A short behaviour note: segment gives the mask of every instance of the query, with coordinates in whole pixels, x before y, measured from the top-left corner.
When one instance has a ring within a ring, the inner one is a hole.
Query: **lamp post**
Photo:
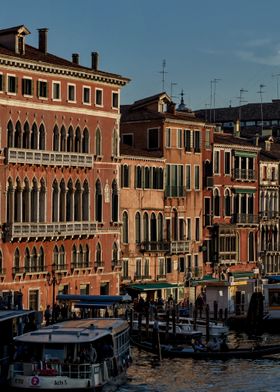
[[[48,272],[46,277],[48,285],[51,286],[52,286],[52,325],[55,321],[55,311],[54,313],[55,305],[55,289],[56,285],[59,285],[61,281],[61,275],[59,272],[57,276],[56,273],[55,268],[55,264],[52,264],[52,268],[51,272]]]

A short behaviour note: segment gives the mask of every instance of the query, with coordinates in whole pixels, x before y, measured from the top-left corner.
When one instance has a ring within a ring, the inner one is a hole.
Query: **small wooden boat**
[[[57,388],[66,391],[99,390],[106,386],[107,389],[113,390],[126,381],[126,370],[130,363],[130,345],[129,326],[126,320],[112,318],[100,319],[79,319],[62,322],[24,334],[14,339],[17,348],[9,370],[9,384],[13,389],[50,391]]]
[[[161,357],[176,358],[189,358],[206,360],[209,359],[221,360],[236,359],[251,359],[263,357],[272,355],[280,353],[280,344],[257,346],[253,346],[249,348],[241,348],[229,349],[226,351],[209,351],[206,349],[202,351],[195,351],[193,347],[189,346],[176,346],[163,344],[158,347],[154,347],[152,343],[148,341],[142,341],[132,340],[132,344],[142,350],[148,351],[157,355],[160,353]]]

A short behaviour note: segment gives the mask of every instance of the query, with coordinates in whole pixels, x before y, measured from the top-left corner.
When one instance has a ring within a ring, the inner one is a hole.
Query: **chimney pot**
[[[77,53],[73,53],[72,56],[72,62],[75,64],[79,65],[79,54]]]
[[[93,70],[97,70],[98,68],[98,62],[99,56],[98,52],[92,52],[91,57],[92,55],[92,68]]]
[[[47,35],[48,29],[46,28],[40,28],[39,30],[38,28],[39,36],[39,50],[44,53],[46,54],[47,52]]]

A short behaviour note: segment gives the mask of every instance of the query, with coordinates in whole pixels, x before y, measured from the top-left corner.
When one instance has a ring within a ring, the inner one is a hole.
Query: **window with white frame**
[[[182,130],[183,129],[177,129],[177,148],[182,148],[183,146]]]
[[[230,166],[231,155],[230,151],[225,151],[224,154],[224,171],[225,175],[230,175],[230,170],[231,164]]]
[[[191,222],[191,218],[187,218],[186,221],[186,238],[187,240],[191,240],[192,238],[192,233]]]
[[[32,78],[23,77],[22,82],[22,94],[26,96],[32,96],[33,94],[33,83]]]
[[[119,107],[119,96],[118,92],[113,92],[112,95],[112,106],[114,109],[118,109]]]
[[[210,148],[210,130],[205,130],[205,148]]]
[[[142,274],[142,260],[140,259],[136,259],[136,268],[135,273],[136,277],[141,278]]]
[[[186,188],[187,190],[191,190],[191,165],[187,164],[189,165],[186,165]]]
[[[195,240],[198,241],[200,240],[200,219],[201,218],[197,217],[195,219]]]
[[[48,86],[47,81],[43,80],[38,80],[37,85],[37,94],[39,98],[47,98],[48,96]]]
[[[17,93],[17,77],[13,75],[7,75],[7,92],[10,93]]]
[[[53,82],[52,87],[52,99],[55,100],[60,100],[61,98],[61,83],[59,82]]]
[[[90,87],[84,86],[83,87],[83,103],[86,104],[90,104],[91,94],[91,92]]]
[[[220,152],[219,150],[215,150],[214,153],[214,174],[220,174]]]
[[[170,146],[171,148],[171,130],[170,128],[166,128],[165,133],[165,146],[169,148]]]
[[[200,190],[200,167],[199,165],[195,165],[194,169],[195,169],[194,175],[195,174],[194,180],[195,190]]]
[[[0,92],[2,92],[4,88],[4,82],[3,75],[4,74],[0,73]]]
[[[76,100],[76,86],[73,84],[68,84],[67,89],[68,87],[68,101],[71,102],[75,102]]]
[[[95,105],[98,106],[103,106],[103,90],[101,89],[96,89],[95,92]]]

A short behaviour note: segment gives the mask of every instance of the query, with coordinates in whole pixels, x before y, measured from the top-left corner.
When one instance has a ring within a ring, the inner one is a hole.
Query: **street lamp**
[[[52,273],[48,272],[46,277],[48,285],[51,286],[52,286],[52,325],[55,321],[55,311],[54,313],[55,307],[55,289],[56,285],[59,285],[61,281],[61,273],[56,274],[55,268],[55,264],[52,264],[52,268],[51,272]]]

